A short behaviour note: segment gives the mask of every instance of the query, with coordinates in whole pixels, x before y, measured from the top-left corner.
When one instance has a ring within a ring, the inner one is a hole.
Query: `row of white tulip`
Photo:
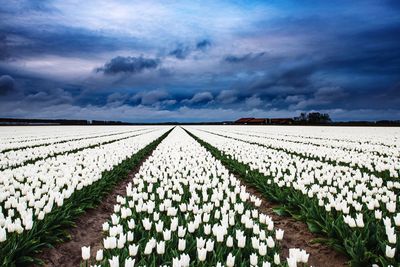
[[[104,143],[111,142],[126,138],[131,137],[149,132],[152,129],[139,129],[125,133],[108,135],[97,137],[89,137],[63,142],[56,142],[56,143],[39,146],[29,147],[23,149],[13,150],[1,153],[0,154],[0,169],[11,168],[16,166],[23,165],[25,162],[30,161],[37,159],[41,159],[58,154],[85,148],[90,146],[99,145]]]
[[[203,130],[207,127],[187,127],[193,134],[238,161],[248,165],[252,170],[257,170],[264,175],[266,184],[276,185],[280,188],[291,188],[301,193],[311,199],[315,199],[320,207],[324,207],[327,213],[339,214],[350,228],[363,228],[365,223],[363,214],[369,211],[373,211],[374,216],[381,226],[385,225],[387,240],[381,240],[387,245],[386,256],[391,259],[399,252],[394,250],[399,243],[396,237],[399,232],[400,222],[400,207],[398,203],[400,182],[386,181],[371,174],[363,173],[350,167],[340,166],[303,158],[287,153],[258,145],[213,134]]]
[[[15,150],[37,146],[44,146],[62,142],[67,142],[80,140],[89,138],[93,138],[107,136],[118,134],[128,133],[132,131],[137,131],[149,129],[149,127],[126,127],[128,126],[114,128],[109,126],[90,127],[84,126],[73,126],[57,127],[53,126],[51,127],[41,126],[39,127],[16,127],[4,128],[0,136],[0,153],[9,150]]]
[[[54,207],[63,205],[65,199],[68,199],[74,191],[79,190],[94,183],[102,177],[102,172],[113,168],[159,137],[167,131],[169,127],[162,127],[157,130],[141,135],[83,150],[76,153],[61,155],[43,160],[36,161],[34,164],[28,164],[17,168],[0,171],[0,241],[3,242],[7,240],[7,234],[14,233],[22,233],[23,231],[31,229],[35,220],[43,220],[47,214],[51,212]]]
[[[117,196],[117,203],[109,221],[103,224],[104,237],[102,249],[96,251],[91,259],[90,247],[82,247],[82,257],[85,263],[94,266],[208,266],[268,266],[281,264],[280,243],[284,234],[283,230],[275,229],[272,219],[268,216],[259,212],[257,207],[261,205],[261,200],[247,192],[245,187],[217,160],[204,148],[180,128],[175,128],[143,164],[138,172],[126,188],[126,196]],[[287,262],[290,267],[297,266],[297,263],[307,263],[309,255],[303,250],[291,248]]]
[[[247,126],[239,125],[229,129],[242,128],[249,128],[251,132],[258,132],[281,137],[301,137],[307,139],[314,140],[318,139],[322,140],[351,142],[360,144],[367,143],[371,144],[391,147],[392,146],[400,147],[399,141],[400,129],[395,127],[337,127],[315,126],[295,126],[291,127],[279,126]]]
[[[377,172],[388,171],[391,177],[396,178],[400,177],[400,155],[399,157],[400,148],[393,146],[390,150],[383,146],[375,146],[376,149],[367,153],[367,149],[355,150],[347,149],[351,147],[350,143],[335,147],[324,145],[317,145],[313,143],[305,142],[294,142],[290,140],[271,138],[265,135],[254,134],[249,127],[242,128],[239,134],[238,132],[225,127],[217,127],[209,126],[204,128],[205,130],[209,129],[212,132],[249,142],[257,143],[275,149],[283,150],[289,152],[295,152],[307,157],[315,157],[321,160],[332,161],[340,163],[345,163],[351,166],[357,166],[362,168],[366,168],[371,172]],[[370,145],[366,144],[358,144],[354,145],[359,148]]]
[[[329,147],[374,154],[378,153],[393,156],[400,156],[400,152],[398,148],[400,147],[399,140],[400,131],[395,128],[366,128],[342,127],[338,128],[314,127],[304,127],[300,126],[287,129],[277,126],[268,127],[258,126],[232,126],[230,127],[220,127],[224,131],[241,133],[245,132],[254,135],[278,140],[302,143]],[[366,134],[363,139],[363,134]]]

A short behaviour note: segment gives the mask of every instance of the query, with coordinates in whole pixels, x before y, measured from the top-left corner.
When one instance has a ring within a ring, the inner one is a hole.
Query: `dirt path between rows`
[[[322,236],[319,236],[310,232],[306,223],[298,221],[291,217],[281,216],[277,215],[272,209],[278,205],[270,202],[254,187],[245,183],[239,178],[238,178],[244,186],[245,185],[248,192],[262,199],[262,203],[258,210],[263,213],[270,216],[274,222],[275,228],[284,230],[284,236],[281,242],[282,247],[281,260],[286,260],[289,254],[289,248],[298,248],[306,250],[310,254],[308,264],[309,266],[318,267],[337,267],[348,266],[347,262],[350,261],[348,257],[336,251],[332,248],[324,244],[312,243],[312,240]]]
[[[112,192],[108,194],[96,208],[87,210],[85,213],[76,220],[76,227],[72,228],[69,232],[71,236],[71,240],[63,243],[57,244],[54,248],[44,249],[37,257],[44,261],[45,265],[43,266],[72,267],[76,267],[80,265],[82,259],[81,256],[81,246],[90,246],[91,248],[92,257],[95,257],[96,251],[102,247],[103,234],[102,233],[102,224],[109,219],[114,210],[114,205],[117,204],[116,199],[118,195],[125,196],[127,186],[144,162],[148,159],[149,155],[148,155],[137,165],[129,173],[126,178],[116,185]]]

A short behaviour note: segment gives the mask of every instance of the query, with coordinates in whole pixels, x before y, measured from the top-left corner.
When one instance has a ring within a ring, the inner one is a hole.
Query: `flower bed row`
[[[15,168],[29,164],[35,163],[36,161],[43,160],[49,157],[53,157],[70,153],[75,153],[82,150],[123,140],[150,132],[150,129],[146,131],[140,130],[127,133],[110,135],[92,138],[85,138],[76,140],[59,142],[53,144],[49,144],[41,146],[37,146],[0,153],[0,171],[9,168]]]
[[[217,134],[230,138],[255,144],[301,157],[331,164],[349,167],[389,180],[397,181],[400,176],[400,158],[397,146],[392,146],[392,155],[386,155],[383,149],[387,149],[387,147],[379,146],[375,146],[374,150],[369,152],[363,151],[345,149],[342,147],[331,147],[327,145],[317,145],[306,142],[302,143],[269,138],[264,136],[259,136],[247,131],[238,133],[234,132],[230,132],[217,127],[209,127],[202,129],[210,133]],[[361,143],[356,146],[362,150],[363,146],[369,146],[369,144]]]
[[[327,243],[351,257],[351,266],[365,266],[377,263],[381,266],[396,265],[400,260],[400,243],[396,240],[399,232],[400,220],[399,206],[397,204],[397,194],[393,189],[382,184],[379,179],[369,180],[364,177],[346,177],[344,172],[342,175],[331,175],[332,167],[328,166],[324,169],[318,162],[284,157],[280,152],[266,157],[262,147],[244,142],[236,141],[189,128],[194,137],[216,157],[222,161],[229,169],[254,186],[269,199],[283,204],[281,208],[276,210],[281,214],[290,214],[294,217],[307,222],[311,231],[324,234],[327,238],[319,241]]]
[[[29,263],[41,263],[34,256],[39,250],[69,238],[67,229],[73,226],[73,220],[87,209],[97,204],[106,193],[111,191],[114,185],[126,176],[128,172],[150,153],[170,132],[165,128],[158,131],[132,139],[127,139],[118,144],[105,145],[92,150],[84,151],[80,155],[76,154],[72,157],[68,158],[60,164],[61,159],[56,158],[49,162],[40,163],[37,167],[31,166],[21,173],[27,177],[22,179],[17,174],[16,178],[0,176],[1,189],[0,210],[0,266],[6,266],[25,265]]]
[[[117,197],[118,204],[114,206],[114,211],[109,220],[103,224],[104,235],[103,248],[91,253],[90,247],[82,247],[83,266],[108,266],[112,267],[125,266],[246,266],[270,266],[283,265],[295,266],[308,262],[308,254],[303,250],[291,249],[289,259],[283,259],[280,255],[280,241],[283,237],[283,231],[275,228],[272,219],[258,211],[257,206],[261,205],[261,200],[247,193],[245,187],[216,159],[185,132],[180,128],[175,128],[171,134],[163,141],[146,161],[126,189],[126,195]]]

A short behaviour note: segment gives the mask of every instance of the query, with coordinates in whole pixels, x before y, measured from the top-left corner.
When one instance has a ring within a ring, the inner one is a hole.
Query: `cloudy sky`
[[[88,1],[70,0],[3,0],[0,5],[0,117],[97,119],[135,121],[204,121],[233,120],[241,116],[272,117],[296,116],[303,111],[317,111],[328,112],[334,120],[355,120],[400,119],[400,0],[347,0],[319,1],[315,0],[215,1],[174,1],[92,0]]]

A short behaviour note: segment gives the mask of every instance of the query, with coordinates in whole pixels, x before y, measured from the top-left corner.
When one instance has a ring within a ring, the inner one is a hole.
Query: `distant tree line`
[[[299,117],[295,117],[294,120],[296,123],[297,124],[327,124],[332,122],[331,118],[330,118],[329,114],[325,113],[315,112],[312,112],[308,113],[301,113]]]
[[[5,118],[0,118],[0,125],[130,125],[131,123],[124,122],[118,121],[110,121],[90,120],[80,120],[58,119],[27,119]]]

